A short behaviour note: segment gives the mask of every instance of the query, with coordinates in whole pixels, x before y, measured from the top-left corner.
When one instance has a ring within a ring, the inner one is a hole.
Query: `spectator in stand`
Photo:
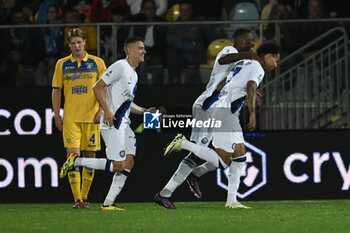
[[[6,47],[7,51],[3,51],[1,52],[7,54],[8,59],[5,66],[4,75],[1,81],[1,86],[32,86],[34,83],[35,77],[39,75],[37,71],[37,66],[39,61],[42,57],[44,51],[42,39],[40,32],[34,28],[11,28],[4,34],[5,40],[8,43]],[[22,7],[15,7],[11,14],[11,24],[16,25],[20,25],[29,24],[29,20],[24,12]]]
[[[142,1],[144,0],[126,0],[126,1],[130,8],[130,11],[131,15],[135,15],[141,13],[142,5]],[[164,0],[155,0],[156,11],[156,15],[158,16],[162,16],[167,13],[168,7],[168,1]]]
[[[146,51],[144,62],[140,64],[136,70],[139,76],[139,83],[147,83],[147,71],[149,65],[164,65],[164,51],[165,43],[166,27],[162,26],[152,25],[148,26],[143,25],[132,27],[131,35],[143,38]],[[164,20],[155,14],[156,10],[155,0],[142,0],[141,13],[134,16],[132,21],[141,22],[160,22]],[[156,82],[163,82],[160,80],[153,80]]]
[[[64,33],[62,28],[58,27],[44,27],[46,28],[41,28],[41,30],[45,46],[44,64],[45,70],[44,78],[40,81],[43,81],[38,85],[51,85],[52,78],[57,60],[61,57],[60,53],[63,47],[64,41]],[[46,18],[47,18],[46,24],[59,24],[63,22],[58,18],[59,14],[59,9],[56,3],[48,6],[47,9],[47,14]]]
[[[38,24],[42,24],[47,23],[48,17],[48,13],[47,15],[48,9],[48,7],[52,5],[56,5],[57,7],[57,3],[55,1],[49,0],[44,0],[39,6],[39,8],[36,14],[37,14],[36,19],[37,17],[36,21]]]
[[[287,54],[292,52],[297,49],[299,45],[297,43],[297,38],[300,34],[300,30],[298,30],[298,24],[292,23],[280,23],[280,44],[283,49],[281,52],[281,57]],[[296,13],[291,5],[286,1],[280,1],[275,3],[271,8],[270,14],[269,14],[268,18],[260,18],[263,19],[277,20],[292,19],[296,19],[297,17]],[[273,40],[277,38],[275,38],[275,23],[271,23],[266,25],[266,27],[263,32],[264,37],[269,40]]]
[[[125,57],[124,47],[123,42],[127,39],[129,35],[130,27],[128,26],[116,26],[117,40],[116,45],[113,39],[112,28],[111,26],[102,27],[101,33],[102,43],[101,42],[102,53],[107,65],[108,66],[117,60]],[[111,18],[110,22],[118,23],[127,22],[129,21],[129,16],[127,7],[121,6],[116,6],[111,11]],[[115,46],[117,46],[117,58],[113,60],[113,50]]]
[[[196,21],[219,21],[222,19],[223,5],[223,0],[218,0],[214,1],[210,0],[193,0],[192,3],[193,1],[194,16]],[[226,38],[227,36],[223,28],[227,26],[228,25],[201,25],[204,35],[205,43],[205,47],[208,47],[210,43],[216,39],[222,38]]]
[[[7,23],[8,20],[11,15],[11,13],[14,8],[16,4],[16,1],[14,0],[1,0],[0,3],[0,17],[1,24],[3,24]]]
[[[79,3],[74,6],[73,9],[79,10],[78,11],[79,13],[84,16],[84,22],[91,22],[90,16],[91,14],[91,6],[88,2],[83,0],[84,1],[79,1]]]
[[[332,28],[337,26],[338,24],[334,23],[316,22],[313,22],[309,23],[303,23],[301,26],[301,31],[300,35],[304,35],[303,36],[298,38],[302,40],[298,42],[303,45],[313,40],[318,37]],[[309,0],[308,3],[308,17],[306,18],[313,19],[317,19],[328,18],[328,16],[323,9],[323,5],[321,0]],[[306,58],[310,56],[324,46],[330,42],[328,41],[323,41],[325,42],[318,43],[313,46],[307,50],[302,54],[303,58]]]
[[[89,40],[86,41],[86,45],[85,47],[86,51],[90,54],[95,55],[97,54],[97,32],[95,27],[91,26],[82,26],[84,27],[80,27],[80,28],[84,33]],[[84,16],[80,14],[79,13],[76,9],[71,9],[66,12],[66,13],[64,17],[64,22],[68,24],[72,24],[83,23],[84,21]],[[67,40],[64,40],[64,44],[65,54],[63,55],[67,55],[69,52],[68,44]],[[64,38],[66,38],[68,33],[71,28],[66,26],[65,31]]]
[[[196,70],[204,59],[204,54],[205,50],[204,45],[203,35],[202,31],[200,27],[196,25],[174,25],[168,27],[166,39],[167,45],[167,63],[170,83],[179,83],[181,76],[182,72],[189,69]],[[192,4],[188,1],[184,1],[179,4],[180,8],[180,14],[179,18],[176,22],[185,22],[194,20],[193,13],[193,9]],[[196,73],[189,82],[199,82],[200,78]]]
[[[112,14],[113,16],[112,10],[116,7],[127,7],[126,0],[103,0],[105,1],[97,0],[92,0],[91,15],[91,20],[95,22],[99,22],[112,21]]]

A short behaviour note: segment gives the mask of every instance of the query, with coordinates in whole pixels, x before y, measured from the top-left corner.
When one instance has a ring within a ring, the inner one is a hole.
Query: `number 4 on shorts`
[[[93,134],[89,140],[91,142],[92,142],[93,145],[95,142],[95,134]]]

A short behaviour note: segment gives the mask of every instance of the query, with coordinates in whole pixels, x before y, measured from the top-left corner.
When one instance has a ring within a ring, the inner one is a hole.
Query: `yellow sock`
[[[82,173],[82,184],[81,195],[83,199],[87,199],[88,194],[94,177],[94,173],[95,171],[94,169],[86,168],[84,166]]]
[[[74,197],[74,202],[78,201],[78,200],[82,201],[80,186],[81,182],[81,177],[79,169],[78,168],[75,170],[69,171],[68,173],[68,177],[72,192],[72,193]]]

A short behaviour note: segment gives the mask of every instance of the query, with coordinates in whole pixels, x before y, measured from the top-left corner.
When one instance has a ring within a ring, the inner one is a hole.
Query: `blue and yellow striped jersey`
[[[92,122],[95,115],[99,108],[98,103],[94,94],[92,88],[97,81],[102,75],[105,72],[106,68],[104,61],[100,58],[86,53],[86,54],[82,61],[78,62],[72,55],[59,59],[56,65],[52,83],[52,87],[61,89],[64,88],[64,95],[65,99],[64,108],[64,116],[62,120],[72,122]]]

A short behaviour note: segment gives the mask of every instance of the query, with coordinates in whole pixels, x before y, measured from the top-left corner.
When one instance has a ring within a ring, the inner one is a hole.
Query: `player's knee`
[[[235,149],[232,156],[234,158],[240,157],[244,155],[245,155],[246,152],[245,149],[243,142],[242,144],[237,144],[235,147]]]
[[[228,152],[222,149],[218,148],[215,149],[216,152],[220,157],[225,164],[229,165],[231,160],[232,154],[231,152]]]

